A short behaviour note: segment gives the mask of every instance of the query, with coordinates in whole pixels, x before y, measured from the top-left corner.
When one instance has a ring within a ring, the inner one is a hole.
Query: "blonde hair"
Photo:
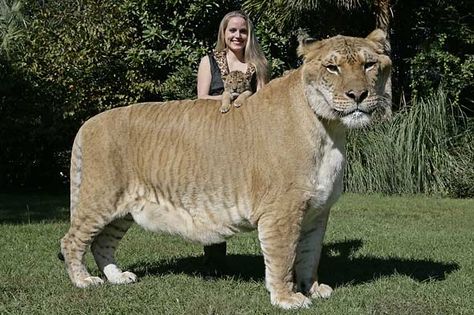
[[[244,57],[246,62],[254,65],[256,69],[256,73],[258,82],[268,83],[269,78],[268,72],[269,72],[267,59],[266,59],[255,35],[253,25],[251,21],[248,16],[244,13],[240,11],[233,11],[226,14],[221,21],[219,28],[217,41],[216,46],[216,51],[221,51],[227,48],[225,41],[225,31],[230,19],[234,17],[238,17],[242,18],[246,21],[248,34],[247,41],[245,47]]]

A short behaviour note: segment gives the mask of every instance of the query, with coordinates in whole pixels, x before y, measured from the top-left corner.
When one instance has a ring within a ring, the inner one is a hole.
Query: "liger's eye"
[[[371,70],[372,69],[373,69],[376,64],[376,62],[367,62],[366,64],[365,62],[364,69],[367,71]]]
[[[325,66],[328,72],[335,74],[337,74],[339,72],[338,67],[337,65],[330,64]]]

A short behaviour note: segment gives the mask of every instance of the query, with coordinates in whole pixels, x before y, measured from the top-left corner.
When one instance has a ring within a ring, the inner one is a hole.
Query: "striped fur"
[[[384,95],[390,66],[389,59],[378,49],[385,37],[380,30],[366,38],[337,37],[299,47],[305,61],[302,67],[274,80],[246,100],[244,106],[224,116],[217,110],[221,102],[210,100],[192,100],[137,104],[107,111],[88,120],[79,131],[73,145],[71,167],[71,222],[69,230],[61,241],[61,249],[70,278],[77,287],[85,287],[102,283],[104,279],[89,275],[84,264],[84,254],[89,244],[99,268],[111,283],[129,283],[137,280],[135,274],[118,268],[114,255],[120,240],[134,221],[148,230],[178,235],[190,241],[206,244],[221,243],[238,232],[257,229],[266,268],[265,282],[273,304],[283,308],[305,307],[311,303],[311,297],[328,297],[333,289],[318,282],[317,272],[323,239],[330,208],[341,194],[344,163],[345,129],[370,123],[372,113],[378,108],[387,108],[387,99]],[[354,89],[368,89],[370,104],[349,102],[352,96],[337,105],[333,102]],[[346,70],[330,76],[325,64],[328,59]],[[365,69],[367,58],[377,63],[374,71]]]

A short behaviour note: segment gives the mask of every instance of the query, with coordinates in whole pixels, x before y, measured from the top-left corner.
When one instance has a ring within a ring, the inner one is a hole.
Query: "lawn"
[[[71,285],[63,265],[56,257],[60,239],[67,229],[67,197],[50,195],[0,195],[0,314],[474,314],[474,200],[441,199],[423,196],[403,197],[344,195],[332,210],[320,270],[321,280],[336,288],[329,300],[315,300],[309,310],[285,311],[273,308],[263,282],[264,274],[263,261],[255,233],[241,234],[228,242],[228,273],[218,278],[206,278],[201,262],[203,249],[199,245],[187,243],[178,238],[149,233],[135,226],[128,232],[118,251],[118,260],[122,266],[138,274],[141,281],[131,285],[106,285],[90,289],[77,289]],[[99,273],[88,253],[87,262],[93,274]]]

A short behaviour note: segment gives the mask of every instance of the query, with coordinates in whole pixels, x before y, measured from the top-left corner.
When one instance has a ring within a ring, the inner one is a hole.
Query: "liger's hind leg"
[[[116,266],[115,255],[114,255],[120,241],[134,221],[131,215],[127,215],[126,217],[115,220],[107,225],[94,240],[91,246],[92,253],[99,268],[111,283],[118,284],[135,282],[137,280],[137,276],[131,272],[126,271],[124,272]]]
[[[61,252],[64,259],[69,276],[74,285],[78,287],[83,288],[93,285],[97,285],[104,282],[101,278],[91,276],[87,270],[84,261],[84,255],[89,244],[90,245],[94,238],[102,229],[105,224],[104,220],[101,217],[93,218],[89,216],[80,216],[76,215],[72,218],[69,230],[61,240]]]

